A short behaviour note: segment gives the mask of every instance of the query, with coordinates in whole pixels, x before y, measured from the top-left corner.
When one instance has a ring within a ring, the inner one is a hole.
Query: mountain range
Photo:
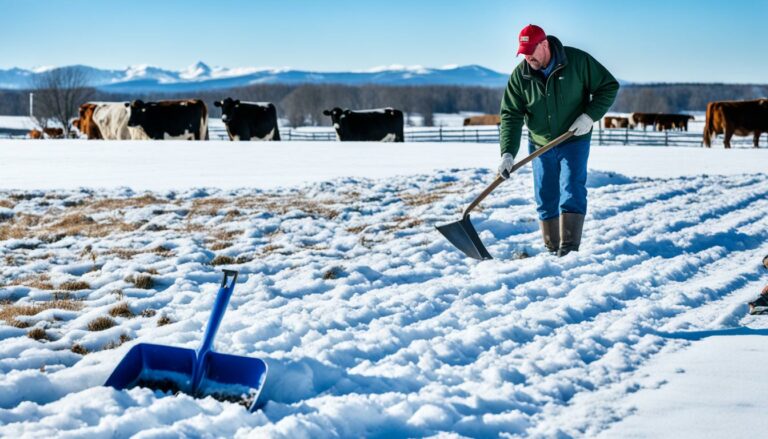
[[[354,85],[370,84],[403,86],[442,85],[476,86],[501,88],[506,85],[508,75],[478,65],[450,66],[439,68],[427,68],[419,66],[388,66],[359,71],[320,72],[279,68],[265,68],[247,67],[233,68],[211,67],[201,61],[182,70],[176,71],[147,65],[131,66],[121,70],[102,69],[79,65],[87,74],[89,85],[106,92],[175,92],[212,90],[246,86],[256,84],[281,84],[320,83]],[[0,89],[22,90],[31,87],[35,77],[53,68],[40,68],[31,70],[12,68],[7,70],[0,70]]]

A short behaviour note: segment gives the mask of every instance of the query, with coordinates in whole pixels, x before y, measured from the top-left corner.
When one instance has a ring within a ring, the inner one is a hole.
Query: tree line
[[[417,113],[423,116],[423,125],[433,126],[433,114],[438,113],[455,113],[461,111],[472,111],[491,114],[497,114],[504,90],[500,88],[438,85],[414,86],[315,84],[261,84],[229,89],[171,93],[109,93],[88,86],[87,74],[75,68],[54,69],[39,78],[30,90],[0,90],[0,115],[29,115],[29,92],[35,93],[35,117],[42,127],[50,120],[66,121],[76,117],[79,104],[89,101],[128,101],[136,99],[148,100],[200,98],[207,104],[211,117],[220,117],[220,109],[212,105],[214,101],[229,97],[246,101],[273,102],[276,106],[280,117],[287,119],[290,126],[321,126],[330,124],[330,119],[322,114],[323,110],[338,107],[355,109],[378,108],[390,106],[401,110],[410,116]],[[674,113],[689,111],[704,111],[708,102],[716,100],[736,100],[753,99],[768,96],[768,85],[744,84],[663,84],[630,84],[622,86],[610,111],[619,112],[651,112]]]
[[[715,101],[740,100],[749,100],[768,97],[768,85],[748,84],[728,84],[716,83],[708,84],[692,83],[688,84],[682,83],[668,84],[661,83],[657,84],[630,84],[622,86],[616,100],[610,111],[623,112],[676,113],[694,111],[705,111],[708,102]]]

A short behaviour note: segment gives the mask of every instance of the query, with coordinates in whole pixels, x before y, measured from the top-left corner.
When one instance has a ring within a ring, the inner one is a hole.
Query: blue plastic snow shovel
[[[437,225],[436,228],[445,238],[468,257],[480,260],[487,260],[492,258],[480,239],[470,220],[470,212],[488,195],[499,185],[506,179],[499,175],[479,196],[477,196],[464,211],[461,220],[441,225]],[[532,160],[573,136],[573,131],[568,131],[544,146],[538,149],[514,165],[510,173],[511,174]]]
[[[239,403],[254,411],[259,394],[264,385],[267,373],[267,365],[262,359],[216,353],[210,350],[233,291],[238,271],[223,270],[224,274],[204,336],[202,344],[198,350],[144,343],[132,347],[115,369],[104,385],[120,389],[124,389],[138,386],[166,392],[182,392],[200,398],[208,396],[221,400]]]

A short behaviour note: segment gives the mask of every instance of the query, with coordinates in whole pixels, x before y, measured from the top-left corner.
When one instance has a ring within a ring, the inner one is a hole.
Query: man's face
[[[549,50],[548,41],[544,40],[536,46],[534,52],[530,55],[524,55],[525,59],[532,69],[538,70],[547,66],[551,58]]]

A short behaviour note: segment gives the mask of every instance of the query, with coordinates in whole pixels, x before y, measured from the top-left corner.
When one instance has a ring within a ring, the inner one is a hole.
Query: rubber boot
[[[560,232],[559,227],[560,221],[560,217],[555,217],[550,219],[539,221],[541,231],[545,246],[551,254],[557,254],[560,243]]]
[[[566,213],[561,213],[560,220],[560,233],[561,241],[557,255],[563,257],[572,251],[578,251],[581,239],[583,226],[585,215],[574,213]]]

